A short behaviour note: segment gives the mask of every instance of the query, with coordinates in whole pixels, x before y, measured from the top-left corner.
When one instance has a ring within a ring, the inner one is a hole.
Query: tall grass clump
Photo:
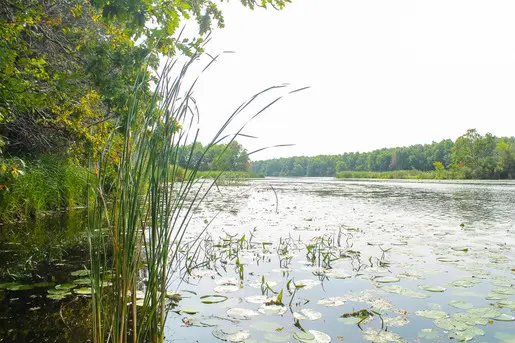
[[[0,221],[7,221],[24,218],[30,216],[35,216],[44,211],[52,211],[68,209],[78,205],[85,205],[89,169],[68,159],[52,155],[40,156],[37,160],[23,160],[16,158],[0,159]]]
[[[338,178],[357,178],[380,179],[435,179],[436,175],[434,171],[405,170],[399,170],[397,171],[376,172],[370,171],[342,171],[337,173],[336,176]]]
[[[178,169],[179,148],[197,140],[198,130],[191,129],[199,116],[192,94],[196,80],[188,87],[182,85],[187,81],[187,71],[199,56],[195,55],[181,67],[176,60],[168,63],[157,79],[152,97],[145,97],[145,88],[149,82],[148,73],[143,71],[136,82],[129,101],[125,117],[119,124],[123,141],[114,179],[106,171],[113,162],[108,159],[109,154],[105,152],[94,164],[96,178],[92,183],[93,202],[90,206],[89,226],[91,254],[93,342],[163,342],[165,321],[170,303],[167,297],[167,290],[170,285],[173,268],[184,248],[183,240],[193,214],[221,174],[213,179],[197,179],[197,172],[202,162],[203,157],[194,160],[190,154],[183,171]],[[206,148],[204,154],[213,146],[225,139],[232,141],[240,134],[246,124],[231,135],[224,135],[224,131],[233,119],[264,93],[284,86],[270,88],[255,95],[238,107],[230,116]],[[251,120],[282,97],[278,97],[248,119]],[[113,134],[106,147],[107,152],[115,139]],[[143,299],[136,299],[136,291],[143,291]],[[146,275],[144,284],[140,279],[140,275]],[[187,244],[195,250],[195,238],[192,244]],[[112,285],[105,283],[108,276]],[[105,194],[105,189],[110,189],[110,194]]]

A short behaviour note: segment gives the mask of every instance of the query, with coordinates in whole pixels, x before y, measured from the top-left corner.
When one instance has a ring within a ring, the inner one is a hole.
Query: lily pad
[[[427,294],[415,291],[408,288],[396,285],[390,285],[382,287],[383,290],[387,292],[398,294],[408,297],[412,298],[421,299],[427,298],[428,296]]]
[[[503,300],[498,302],[497,305],[502,308],[509,308],[513,310],[515,310],[515,301],[509,301]]]
[[[404,316],[398,316],[394,317],[388,317],[384,318],[384,324],[390,327],[401,327],[407,325],[409,322],[408,318]]]
[[[323,314],[319,312],[308,308],[304,308],[306,309],[302,309],[298,312],[294,312],[293,315],[295,319],[300,320],[316,320],[321,318]]]
[[[228,310],[227,311],[227,315],[230,317],[237,319],[243,320],[247,320],[251,318],[252,317],[260,315],[257,311],[249,309],[241,308],[232,308]]]
[[[240,288],[239,286],[233,285],[221,285],[214,288],[214,291],[218,293],[230,293],[238,291]]]
[[[82,288],[78,288],[73,290],[74,293],[80,295],[91,295],[92,293],[92,289],[89,287],[84,287]]]
[[[212,333],[215,337],[223,341],[232,342],[245,342],[250,336],[250,334],[248,330],[231,329],[215,329]]]
[[[435,325],[440,328],[445,330],[456,331],[462,331],[468,328],[470,326],[454,319],[448,318],[439,318],[434,321]]]
[[[436,261],[447,263],[452,263],[459,262],[460,260],[460,259],[452,257],[440,257],[436,259],[438,260]]]
[[[264,338],[269,342],[287,342],[290,340],[291,336],[291,334],[287,332],[275,331],[277,332],[269,332],[265,333]]]
[[[468,309],[467,313],[474,314],[483,318],[492,318],[492,319],[501,315],[501,313],[497,310],[493,308],[474,308],[469,310]]]
[[[190,314],[188,315],[193,315],[199,313],[199,310],[195,308],[181,308],[180,311],[181,313]],[[140,299],[143,300],[145,299]]]
[[[15,282],[11,283],[5,283],[0,285],[0,288],[4,288],[10,291],[16,291],[29,290],[35,288],[35,286],[33,285],[18,283]]]
[[[509,296],[507,295],[495,293],[490,293],[484,298],[487,300],[504,300],[508,298]]]
[[[420,288],[425,290],[429,292],[443,292],[447,289],[445,287],[439,286],[420,286]]]
[[[332,342],[330,336],[320,331],[314,330],[308,330],[310,331],[302,332],[297,332],[293,334],[293,337],[297,340],[301,342],[308,343],[328,343]]]
[[[61,300],[72,294],[69,292],[65,293],[53,294],[49,294],[46,296],[48,299],[57,300]]]
[[[284,306],[278,305],[263,305],[257,310],[261,313],[271,315],[283,315],[287,310],[288,309]]]
[[[483,336],[485,332],[481,329],[474,326],[470,326],[465,329],[466,330],[458,331],[449,335],[452,338],[460,342],[464,342],[472,340],[474,337],[479,336]]]
[[[68,292],[70,291],[66,289],[65,289],[48,289],[47,292],[49,295],[66,294],[72,294]]]
[[[503,295],[514,295],[515,293],[515,289],[513,288],[497,288],[492,290],[492,293],[502,294]]]
[[[379,277],[374,279],[375,282],[382,283],[393,283],[398,282],[401,280],[397,277],[387,276],[382,276],[384,277]]]
[[[192,317],[187,317],[183,318],[183,322],[186,326],[207,327],[213,327],[221,325],[233,321],[229,319],[216,316],[194,316]]]
[[[83,270],[78,270],[71,273],[71,275],[75,277],[79,276],[83,277],[84,276],[88,276],[90,275],[90,271],[86,269],[81,269]]]
[[[219,295],[215,295],[217,294],[213,295],[209,295],[201,296],[200,298],[202,303],[207,304],[214,304],[223,302],[227,300],[228,298],[227,296]]]
[[[492,285],[499,287],[512,287],[513,285],[512,281],[506,280],[494,280],[492,283]]]
[[[515,321],[515,317],[506,314],[502,314],[494,318],[493,319],[497,321]]]
[[[401,342],[401,338],[399,334],[394,333],[390,331],[367,329],[364,333],[364,338],[369,341],[376,343]]]
[[[87,285],[91,284],[91,279],[89,278],[80,278],[73,281],[73,282],[78,285]]]
[[[448,304],[453,307],[460,309],[469,309],[473,308],[473,305],[470,303],[466,301],[460,300],[450,300]]]
[[[462,312],[454,314],[453,319],[454,320],[470,326],[481,325],[485,325],[488,323],[488,319],[482,317],[477,314],[472,314],[468,312]]]
[[[262,295],[257,295],[255,296],[250,296],[245,298],[245,301],[249,303],[259,304],[263,304],[272,300],[273,300],[273,298]]]
[[[331,269],[328,271],[326,271],[325,275],[330,278],[343,279],[352,277],[352,275],[348,274],[342,269]]]
[[[345,304],[345,298],[341,297],[328,297],[330,298],[325,298],[318,301],[317,304],[330,307],[334,307],[341,306]]]
[[[420,311],[416,311],[415,314],[422,317],[433,319],[447,318],[448,316],[448,314],[446,312],[437,310],[424,310]]]
[[[62,290],[69,290],[74,288],[77,287],[77,284],[67,283],[65,284],[59,284],[55,286],[55,289]]]

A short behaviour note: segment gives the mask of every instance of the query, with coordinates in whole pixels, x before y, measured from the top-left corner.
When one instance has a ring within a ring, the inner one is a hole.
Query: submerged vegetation
[[[497,137],[490,134],[481,135],[472,128],[454,142],[448,139],[430,144],[396,148],[387,148],[365,153],[346,153],[342,155],[326,155],[311,157],[294,157],[252,162],[252,171],[262,173],[268,176],[313,176],[371,178],[424,178],[447,179],[510,179],[515,178],[515,137]]]

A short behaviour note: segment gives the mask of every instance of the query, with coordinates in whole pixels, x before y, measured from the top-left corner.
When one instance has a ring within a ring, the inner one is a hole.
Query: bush
[[[0,221],[7,221],[35,215],[43,211],[49,211],[62,210],[86,203],[86,190],[88,174],[88,170],[66,159],[54,156],[45,156],[36,160],[24,162],[19,159],[0,159],[1,174],[0,183]]]

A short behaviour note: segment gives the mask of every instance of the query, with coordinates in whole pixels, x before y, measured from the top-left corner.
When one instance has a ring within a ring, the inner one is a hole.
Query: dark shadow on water
[[[86,215],[84,211],[75,211],[67,214],[44,216],[32,221],[0,226],[0,342],[87,342],[90,335],[89,322],[90,311],[89,298],[70,295],[61,300],[48,299],[48,290],[55,289],[56,285],[72,282],[70,273],[88,265],[89,253],[86,232]]]

